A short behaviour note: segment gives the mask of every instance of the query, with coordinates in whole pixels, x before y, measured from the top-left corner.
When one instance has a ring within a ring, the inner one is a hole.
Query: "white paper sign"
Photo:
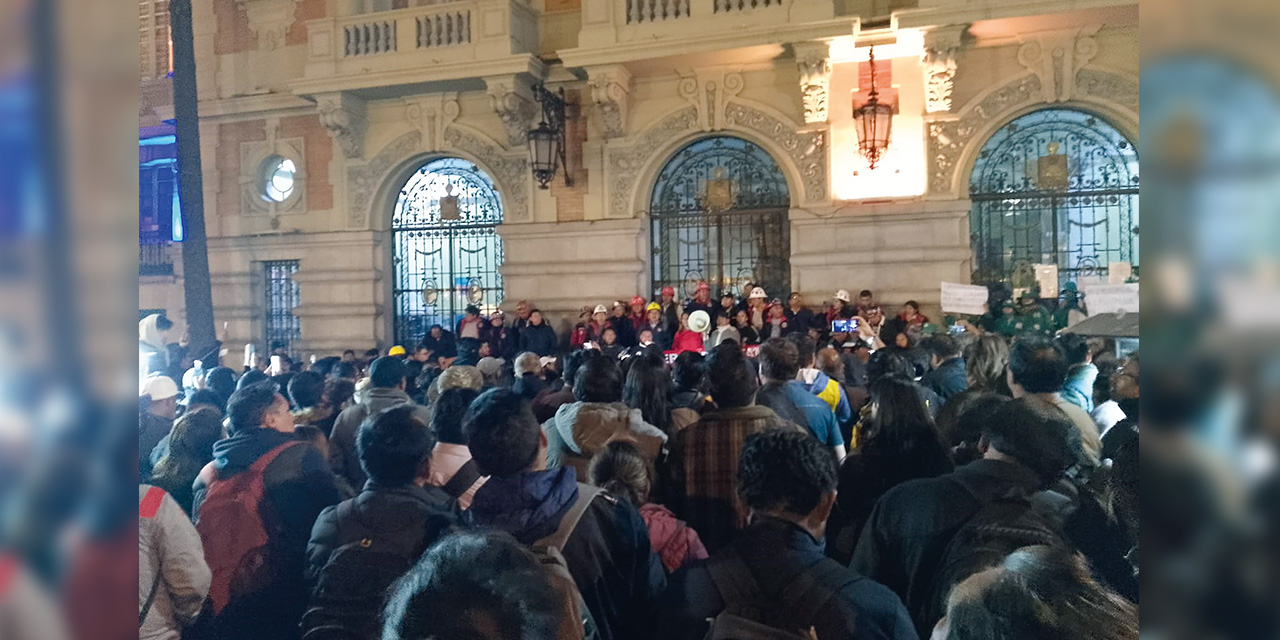
[[[1117,285],[1103,284],[1092,285],[1084,289],[1086,306],[1091,316],[1101,313],[1139,313],[1139,283]]]
[[[974,315],[980,315],[985,313],[985,306],[989,297],[988,287],[977,285],[968,285],[953,283],[941,282],[941,307],[944,312],[950,312]]]
[[[1054,299],[1058,297],[1058,268],[1056,264],[1036,264],[1034,267],[1036,280],[1040,290],[1039,298],[1046,299]]]
[[[1122,261],[1108,263],[1108,283],[1114,285],[1125,284],[1132,275],[1132,267],[1131,263]]]

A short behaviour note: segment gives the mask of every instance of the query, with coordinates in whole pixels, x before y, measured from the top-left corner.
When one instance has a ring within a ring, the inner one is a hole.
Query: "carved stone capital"
[[[631,85],[631,74],[623,65],[609,65],[607,66],[586,68],[591,99],[595,105],[601,119],[601,125],[606,139],[626,137],[627,132],[627,120],[629,109],[629,93]]]
[[[1072,100],[1077,94],[1077,73],[1098,54],[1098,46],[1095,36],[1102,25],[1097,24],[1075,29],[1040,33],[1025,36],[1017,54],[1018,61],[1029,71],[1037,75],[1040,81],[1044,99],[1048,102],[1062,102]]]
[[[406,100],[405,115],[406,120],[420,132],[424,149],[436,151],[444,150],[446,145],[444,133],[460,114],[460,108],[457,92],[433,94],[413,99]]]
[[[729,100],[737,96],[744,88],[744,79],[739,71],[720,68],[708,68],[689,71],[679,71],[681,78],[677,85],[678,94],[696,109],[699,128],[707,132],[723,129],[724,113]]]
[[[961,40],[967,27],[962,25],[955,25],[931,30],[925,34],[924,50],[921,58],[926,84],[926,113],[950,112],[952,108],[952,95],[955,73],[957,68],[956,57],[961,47]]]
[[[484,79],[492,108],[502,121],[507,135],[508,144],[510,148],[524,147],[527,143],[527,136],[532,126],[538,107],[534,101],[531,82],[526,76],[518,75],[511,75],[488,77]]]
[[[270,51],[285,46],[285,34],[294,21],[294,11],[297,0],[236,0],[238,5],[243,9],[248,20],[248,26],[257,38],[260,49]]]
[[[341,146],[345,159],[357,159],[363,157],[364,136],[367,129],[367,108],[364,100],[345,92],[316,95],[316,102],[321,124],[326,128],[331,136]]]
[[[804,119],[806,124],[814,124],[825,123],[828,118],[829,89],[831,73],[829,58],[829,45],[825,42],[807,42],[793,44],[799,75],[799,84],[804,110]]]

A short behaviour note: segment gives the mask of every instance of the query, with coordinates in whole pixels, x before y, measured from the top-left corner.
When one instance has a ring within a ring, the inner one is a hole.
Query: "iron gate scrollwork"
[[[496,309],[503,299],[503,284],[499,269],[503,260],[503,245],[495,229],[502,221],[501,203],[491,178],[471,162],[456,158],[439,158],[425,164],[409,178],[398,197],[392,222],[393,242],[393,273],[394,332],[396,343],[408,346],[416,344],[434,323],[450,329],[468,305],[475,304],[486,314]]]
[[[740,138],[723,136],[700,139],[679,150],[663,167],[654,185],[650,206],[653,287],[656,292],[668,284],[692,296],[699,280],[705,280],[717,289],[745,295],[741,288],[748,282],[760,284],[770,296],[783,295],[790,289],[790,250],[788,211],[791,201],[785,177],[773,157],[761,147]]]
[[[1138,270],[1139,165],[1137,152],[1132,143],[1114,127],[1092,114],[1068,109],[1044,109],[1017,118],[992,135],[982,147],[971,175],[970,194],[972,204],[970,220],[974,268],[973,283],[1009,282],[1014,287],[1028,287],[1034,280],[1033,264],[1057,264],[1060,285],[1083,277],[1106,276],[1110,262],[1128,261]]]
[[[292,312],[300,305],[300,294],[299,285],[292,278],[299,271],[300,260],[273,260],[262,262],[264,282],[263,290],[265,295],[264,334],[268,354],[280,347],[292,355],[297,355],[294,348],[295,344],[301,337],[301,320]]]

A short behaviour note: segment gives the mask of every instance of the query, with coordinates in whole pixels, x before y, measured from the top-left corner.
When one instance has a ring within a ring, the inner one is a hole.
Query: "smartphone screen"
[[[836,320],[832,321],[831,331],[835,333],[850,333],[857,331],[858,323],[858,318],[852,318],[850,319]]]

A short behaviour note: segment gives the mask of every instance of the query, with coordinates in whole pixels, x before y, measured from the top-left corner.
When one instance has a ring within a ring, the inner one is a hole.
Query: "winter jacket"
[[[473,338],[479,341],[483,341],[486,333],[486,327],[490,325],[487,320],[478,316],[471,320],[465,316],[457,321],[454,334],[457,340],[460,340],[467,337]],[[463,335],[469,333],[469,330],[473,331],[474,335]]]
[[[672,438],[667,466],[671,473],[672,507],[676,514],[694,528],[709,552],[713,553],[727,544],[740,523],[734,507],[739,455],[747,435],[771,428],[797,430],[801,428],[781,418],[767,407],[762,405],[706,411],[697,422],[675,433]]]
[[[934,581],[941,568],[945,549],[960,528],[986,504],[1011,492],[1033,492],[1042,488],[1043,481],[1030,469],[1015,462],[980,459],[940,477],[913,480],[890,489],[877,503],[864,527],[851,561],[853,569],[888,587],[901,597],[912,617],[921,637],[928,637],[935,623],[933,597]]]
[[[440,487],[411,485],[382,487],[370,481],[359,495],[322,511],[315,522],[307,549],[308,566],[305,579],[313,591],[320,580],[351,580],[353,576],[323,576],[324,569],[340,548],[367,539],[381,552],[405,558],[406,568],[414,563],[429,546],[453,528],[464,526],[469,519]],[[343,606],[341,611],[327,611],[325,607],[334,600],[313,597],[310,609],[302,624],[303,632],[334,622],[335,618],[344,621],[343,627],[368,630],[368,638],[378,638],[380,607],[364,611],[353,611],[351,606]],[[366,581],[378,579],[376,574],[369,573],[355,583],[362,589],[369,587]],[[337,590],[341,595],[341,585],[322,585]],[[384,590],[392,585],[388,583],[377,586]]]
[[[534,373],[522,373],[514,382],[512,386],[512,391],[522,396],[531,402],[547,388],[546,382],[538,375]]]
[[[679,303],[673,300],[671,303],[660,303],[662,306],[662,321],[665,329],[669,335],[673,336],[679,329],[681,325],[680,320],[682,311]]]
[[[139,481],[144,482],[150,478],[152,471],[151,453],[160,442],[169,435],[173,425],[173,420],[154,415],[148,411],[142,411],[139,415],[139,430],[138,434],[139,454]]]
[[[552,419],[542,425],[547,438],[546,468],[570,466],[576,469],[579,477],[585,478],[590,459],[610,441],[619,437],[632,438],[651,461],[656,459],[667,437],[661,430],[645,422],[639,409],[633,409],[621,403],[598,403],[574,402],[560,406]]]
[[[616,343],[623,347],[635,346],[637,337],[635,328],[629,316],[624,315],[620,317],[611,315],[607,319],[608,326],[614,329],[616,336]]]
[[[516,343],[515,334],[513,330],[505,326],[493,326],[491,322],[485,324],[481,329],[482,342],[489,344],[491,357],[500,358],[510,358],[515,355]]]
[[[806,429],[825,446],[832,448],[845,445],[844,438],[830,406],[812,394],[801,381],[792,380],[784,383],[770,381],[763,385],[757,395],[757,401],[760,405],[769,407],[782,418]]]
[[[709,318],[714,321],[716,307],[718,306],[718,302],[710,299],[706,302],[700,302],[695,299],[689,299],[684,305],[684,313],[689,314],[699,310],[706,312]]]
[[[1064,399],[1061,394],[1053,394],[1052,403],[1064,412],[1076,426],[1080,433],[1084,456],[1081,463],[1087,466],[1097,466],[1102,458],[1102,442],[1096,424],[1091,417],[1078,406]]]
[[[727,341],[732,340],[740,346],[742,345],[742,337],[738,330],[731,325],[717,327],[712,330],[709,338],[706,342],[706,349],[710,350]]]
[[[662,505],[650,503],[640,507],[639,512],[647,527],[651,548],[659,557],[665,570],[670,574],[686,565],[709,557],[696,532],[685,523],[677,519],[671,511]]]
[[[855,416],[847,395],[842,385],[818,369],[805,369],[800,370],[801,382],[808,386],[809,392],[824,402],[831,408],[842,431],[853,423]]]
[[[544,322],[539,325],[528,325],[519,332],[519,341],[518,352],[532,352],[542,357],[554,355],[558,350],[557,338],[553,329]]]
[[[761,343],[773,337],[782,337],[788,333],[788,329],[792,323],[785,317],[778,319],[767,318],[759,333]]]
[[[138,640],[179,640],[183,627],[191,623],[200,612],[211,585],[211,572],[205,560],[200,536],[184,511],[174,500],[160,489],[146,485],[139,485],[138,583],[140,611],[154,587],[154,595],[148,614],[139,629]]]
[[[889,589],[851,570],[845,569],[830,573],[821,583],[835,594],[817,612],[812,620],[796,621],[797,626],[807,623],[812,626],[818,640],[914,640],[918,637],[902,601]],[[821,543],[797,525],[782,519],[759,518],[739,534],[731,545],[752,576],[765,603],[777,605],[795,579],[821,567],[834,569],[835,561],[824,557]],[[704,561],[672,577],[672,584],[661,600],[662,615],[657,636],[666,640],[694,640],[704,638],[709,620],[725,610],[726,602],[712,579]]]
[[[431,358],[435,359],[442,358],[452,358],[457,356],[457,348],[455,335],[447,330],[442,330],[440,338],[435,338],[429,333],[421,340],[420,345],[424,346],[432,352]]]
[[[749,325],[744,327],[739,327],[738,330],[741,340],[742,346],[747,346],[760,344],[761,340],[759,334],[756,329]]]
[[[656,558],[651,553],[646,527],[637,510],[625,502],[601,494],[596,497],[573,531],[561,552],[586,605],[598,627],[601,640],[647,640],[652,637],[653,601],[665,586],[665,576]],[[478,491],[470,512],[477,525],[507,531],[523,544],[530,545],[554,533],[564,515],[576,501],[579,490],[587,487],[577,483],[573,469],[563,468],[492,478]]]
[[[809,328],[813,327],[815,315],[812,310],[802,306],[798,311],[793,311],[788,307],[785,311],[785,316],[788,322],[787,328],[783,331],[783,335],[794,333],[806,333]]]
[[[704,334],[682,329],[678,332],[674,336],[671,350],[678,352],[690,351],[701,352],[705,352],[704,343]]]
[[[952,357],[940,364],[937,368],[930,371],[923,376],[920,382],[923,386],[932,390],[939,396],[940,400],[944,402],[951,397],[965,392],[968,388],[968,382],[966,364],[962,357]]]
[[[664,350],[670,350],[672,341],[675,336],[666,330],[665,323],[660,320],[658,325],[653,325],[647,322],[637,332],[637,336],[645,330],[651,331],[653,337],[654,343],[658,345]]]
[[[233,594],[231,604],[220,613],[214,625],[219,637],[234,637],[249,640],[285,640],[298,637],[298,622],[306,607],[308,596],[303,578],[307,544],[316,518],[323,509],[337,503],[341,498],[336,480],[323,456],[313,446],[297,445],[284,450],[264,471],[264,497],[259,508],[269,536],[268,551],[280,571],[273,583],[263,586],[263,593]],[[239,433],[215,444],[212,469],[217,479],[224,480],[245,471],[263,455],[283,444],[295,441],[292,435],[258,427]],[[194,509],[198,520],[207,489],[203,475],[196,480]]]
[[[1079,407],[1088,413],[1092,413],[1094,409],[1093,394],[1095,382],[1099,373],[1098,368],[1092,363],[1085,363],[1071,367],[1060,394],[1063,399]]]
[[[344,495],[352,496],[365,484],[367,477],[360,465],[356,444],[359,428],[365,419],[389,407],[412,402],[409,396],[399,388],[368,388],[363,395],[358,396],[358,402],[341,413],[335,421],[329,444],[329,462],[344,491]],[[430,424],[430,414],[426,407],[416,405],[415,415],[426,424]]]

